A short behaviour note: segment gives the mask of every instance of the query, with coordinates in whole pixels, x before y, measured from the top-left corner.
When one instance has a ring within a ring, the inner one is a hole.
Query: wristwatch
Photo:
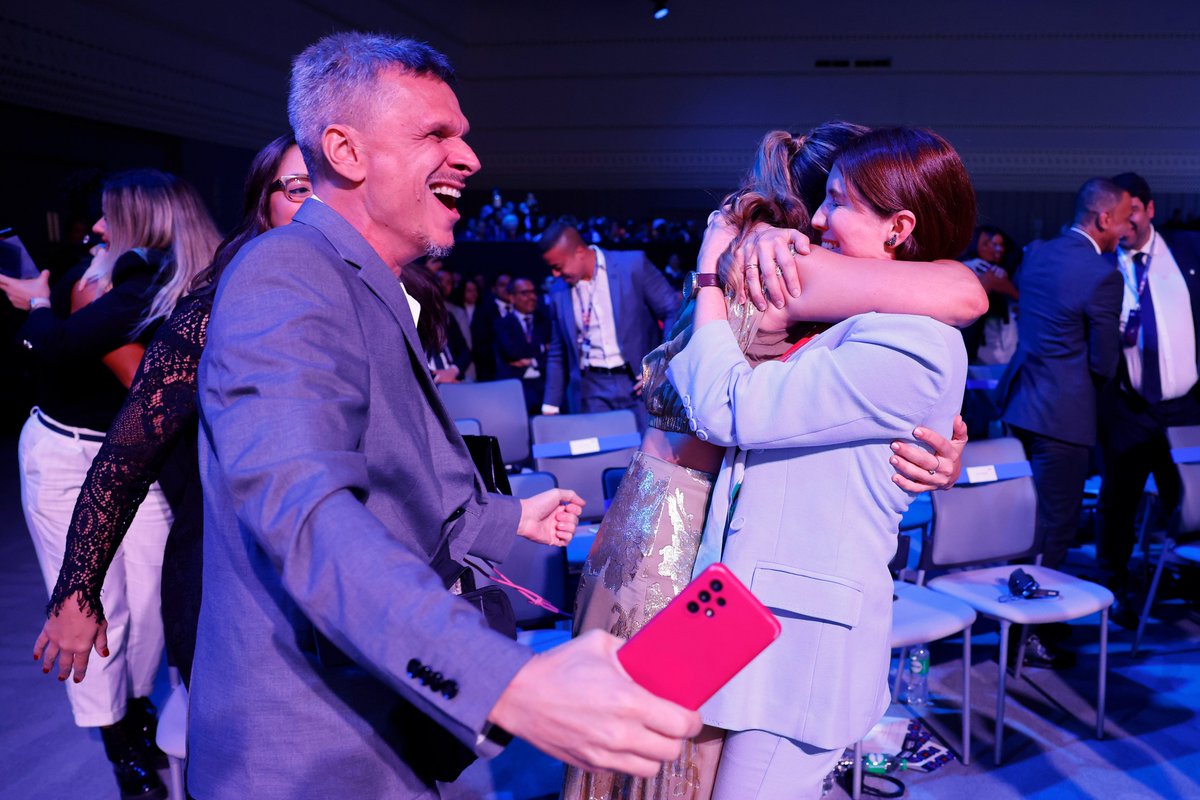
[[[47,308],[51,306],[51,301],[47,298],[39,296],[35,296],[28,299],[30,310],[46,307]]]
[[[710,287],[723,288],[719,275],[715,273],[704,272],[704,273],[694,271],[689,273],[684,283],[684,299],[687,300],[692,298],[697,290],[701,288]]]

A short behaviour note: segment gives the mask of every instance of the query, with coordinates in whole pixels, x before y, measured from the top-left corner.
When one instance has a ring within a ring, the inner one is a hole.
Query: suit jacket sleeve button
[[[452,699],[458,695],[458,687],[456,682],[452,680],[446,682],[442,688],[442,694],[448,699]]]
[[[422,667],[421,662],[414,658],[407,663],[406,667],[407,673],[409,677],[416,677],[417,674]]]

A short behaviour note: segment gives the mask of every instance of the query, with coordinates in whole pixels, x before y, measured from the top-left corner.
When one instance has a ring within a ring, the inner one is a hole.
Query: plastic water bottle
[[[906,703],[911,706],[924,706],[929,704],[928,683],[928,676],[930,665],[930,654],[928,648],[922,643],[909,649],[905,667],[906,671]]]

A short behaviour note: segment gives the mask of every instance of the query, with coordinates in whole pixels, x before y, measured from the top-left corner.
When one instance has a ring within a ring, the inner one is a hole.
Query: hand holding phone
[[[656,695],[695,711],[781,634],[781,624],[771,613],[728,568],[715,563],[703,571],[665,608],[652,619],[618,651],[617,658],[635,682]]]

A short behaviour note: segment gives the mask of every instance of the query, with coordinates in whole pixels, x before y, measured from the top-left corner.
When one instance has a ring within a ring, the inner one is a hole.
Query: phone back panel
[[[723,564],[714,564],[706,569],[618,651],[618,657],[625,669],[636,682],[654,694],[691,709],[696,710],[781,634],[780,623]]]

